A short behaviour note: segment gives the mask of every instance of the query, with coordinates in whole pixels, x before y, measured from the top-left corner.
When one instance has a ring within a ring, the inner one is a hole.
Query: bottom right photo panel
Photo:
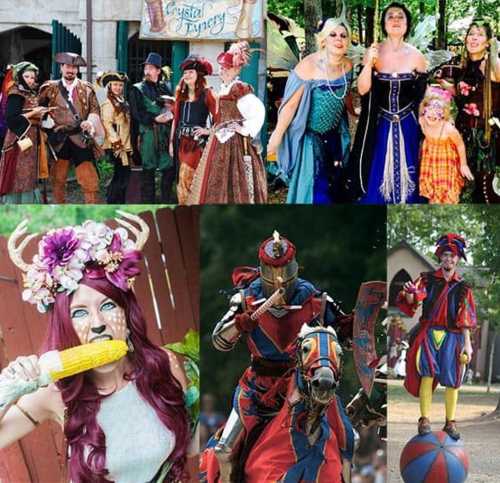
[[[387,260],[388,306],[386,323],[388,346],[387,370],[388,382],[388,478],[390,482],[420,483],[437,481],[459,483],[466,481],[484,483],[498,481],[500,445],[500,326],[499,316],[500,296],[500,209],[493,206],[464,205],[460,206],[394,206],[387,210]]]

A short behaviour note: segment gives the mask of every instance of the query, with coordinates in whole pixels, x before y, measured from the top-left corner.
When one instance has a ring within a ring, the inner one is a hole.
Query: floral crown
[[[17,241],[26,234],[28,220],[21,221],[8,240],[8,249],[10,257],[15,265],[23,271],[24,289],[22,296],[23,300],[35,305],[40,312],[44,313],[55,300],[56,294],[64,292],[68,295],[75,291],[84,275],[94,279],[106,278],[110,283],[125,292],[132,288],[135,278],[140,272],[139,263],[141,256],[140,251],[148,239],[149,233],[149,226],[138,216],[116,210],[121,218],[115,218],[120,227],[113,229],[102,223],[89,220],[80,225],[64,227],[49,231],[38,244],[38,253],[34,256],[31,264],[27,264],[22,257],[22,252],[28,244],[37,234],[28,235],[17,246]],[[134,235],[135,241],[129,238],[129,232]],[[139,228],[128,222],[130,221],[137,223]]]

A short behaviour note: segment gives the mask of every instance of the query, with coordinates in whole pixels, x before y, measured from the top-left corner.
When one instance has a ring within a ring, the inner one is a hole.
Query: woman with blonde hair
[[[351,34],[348,24],[343,15],[339,18],[330,18],[320,24],[318,29],[317,40],[318,51],[305,57],[290,74],[288,79],[279,113],[277,124],[268,144],[268,155],[278,152],[278,160],[281,176],[288,185],[287,203],[324,204],[338,199],[338,193],[334,181],[335,173],[340,171],[347,163],[350,143],[347,109],[352,79],[352,63],[346,56],[350,42]]]

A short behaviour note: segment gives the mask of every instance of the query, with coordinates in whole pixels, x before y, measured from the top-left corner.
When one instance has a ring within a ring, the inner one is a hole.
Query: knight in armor
[[[169,152],[170,126],[173,116],[169,106],[171,99],[171,92],[167,84],[162,78],[162,57],[156,53],[149,53],[144,63],[144,79],[134,85],[129,94],[130,109],[133,121],[137,124],[138,136],[138,147],[142,164],[142,191],[141,195],[143,203],[155,203],[156,194],[155,176],[157,169],[161,174],[161,203],[174,203],[172,189],[175,178],[175,168]]]
[[[48,81],[42,85],[40,89],[39,104],[53,109],[43,127],[50,128],[48,138],[55,161],[52,167],[51,178],[54,201],[59,204],[65,203],[65,193],[67,178],[70,167],[74,166],[77,180],[83,192],[85,203],[95,204],[99,202],[99,180],[95,160],[102,154],[98,146],[98,138],[104,134],[100,120],[100,110],[95,91],[91,83],[82,80],[77,77],[80,66],[86,66],[84,59],[78,54],[66,52],[56,54],[55,60],[61,67],[62,79]]]
[[[233,349],[239,338],[244,338],[251,355],[251,365],[244,371],[233,396],[233,407],[225,426],[215,446],[215,452],[219,465],[222,481],[228,481],[242,447],[249,445],[272,416],[278,412],[285,400],[288,378],[295,364],[288,349],[295,340],[303,323],[334,327],[341,343],[348,343],[352,336],[352,314],[346,315],[338,304],[328,294],[319,292],[310,281],[299,278],[295,245],[274,231],[273,236],[263,241],[258,249],[260,268],[241,267],[234,269],[232,277],[235,293],[230,300],[230,309],[216,325],[212,337],[214,345],[218,350],[227,351]],[[328,419],[336,422],[330,426],[338,433],[339,446],[346,465],[352,456],[354,440],[352,426],[345,416],[343,410],[334,403],[329,408]]]
[[[421,416],[418,422],[418,431],[422,436],[432,431],[429,417],[432,401],[432,393],[438,383],[446,387],[445,397],[446,422],[443,430],[456,440],[461,438],[456,426],[455,417],[458,395],[458,390],[461,385],[466,366],[472,360],[472,347],[470,333],[477,325],[475,304],[471,286],[457,273],[457,266],[460,258],[466,259],[465,251],[466,245],[465,240],[459,235],[449,233],[439,238],[435,254],[440,263],[440,267],[436,271],[423,273],[415,282],[407,282],[398,297],[398,305],[401,311],[409,316],[413,316],[420,305],[422,305],[422,314],[416,329],[410,335],[410,347],[407,354],[405,386],[409,393],[420,399],[420,410]]]
[[[199,56],[191,55],[182,62],[180,67],[183,72],[183,76],[179,85],[176,90],[173,125],[171,130],[170,155],[178,160],[179,171],[177,189],[178,204],[186,204],[194,173],[199,163],[209,133],[207,122],[209,118],[213,121],[216,111],[216,99],[211,89],[207,87],[205,76],[212,74],[212,66],[208,60]]]

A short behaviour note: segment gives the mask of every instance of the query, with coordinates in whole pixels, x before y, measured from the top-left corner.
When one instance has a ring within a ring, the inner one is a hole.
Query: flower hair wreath
[[[24,290],[22,294],[23,300],[35,305],[40,312],[45,313],[54,301],[57,293],[65,292],[69,295],[77,289],[80,281],[84,275],[91,278],[105,278],[118,288],[125,292],[132,289],[136,276],[140,273],[139,262],[141,258],[141,251],[149,236],[149,227],[139,216],[116,210],[120,217],[115,219],[120,226],[114,230],[103,223],[90,220],[86,221],[81,225],[64,227],[52,230],[46,233],[38,244],[38,253],[34,256],[31,264],[26,263],[22,257],[23,251],[31,240],[36,237],[37,233],[28,235],[17,245],[18,240],[26,234],[28,220],[23,220],[16,228],[8,240],[8,250],[10,258],[17,267],[23,271]],[[135,237],[135,241],[129,238],[129,232]],[[129,222],[138,223],[138,228]]]

